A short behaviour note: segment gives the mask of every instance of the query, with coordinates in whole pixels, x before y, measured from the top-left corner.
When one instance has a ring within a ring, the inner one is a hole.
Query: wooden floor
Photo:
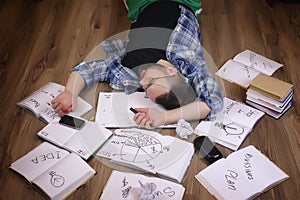
[[[14,161],[38,145],[42,141],[35,135],[45,124],[23,109],[17,107],[16,103],[49,81],[65,84],[70,68],[83,60],[100,41],[128,29],[129,25],[125,8],[120,0],[32,0],[28,1],[18,0],[0,0],[0,108],[0,164],[0,199],[44,199],[41,195],[22,179],[7,168]],[[276,120],[268,116],[263,117],[243,144],[243,146],[253,144],[290,175],[290,179],[258,197],[258,199],[274,199],[281,200],[300,199],[300,115],[300,94],[300,4],[291,4],[274,1],[258,0],[202,0],[203,8],[200,24],[203,36],[203,45],[218,67],[242,50],[249,49],[284,64],[283,68],[279,69],[274,76],[295,85],[294,105],[281,119]],[[88,162],[98,173],[95,177],[72,195],[69,199],[98,199],[112,169],[95,158]],[[213,199],[204,187],[194,178],[195,174],[207,166],[199,157],[195,155],[182,183],[186,189],[184,199]],[[241,101],[245,101],[245,91],[224,81],[226,96]],[[109,90],[106,84],[100,84],[100,90]],[[230,151],[220,147],[224,155],[228,155]]]

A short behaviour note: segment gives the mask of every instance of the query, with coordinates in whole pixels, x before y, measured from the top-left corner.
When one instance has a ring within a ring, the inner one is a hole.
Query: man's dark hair
[[[170,110],[190,103],[194,101],[196,97],[194,89],[191,86],[187,81],[185,77],[179,73],[178,72],[179,78],[178,76],[179,81],[170,88],[170,92],[164,94],[157,97],[155,100],[156,103],[164,107],[165,109]],[[165,67],[159,64],[155,63],[147,63],[133,69],[136,73],[140,75],[143,70],[146,70],[151,67],[158,67],[162,69],[165,69]],[[171,77],[170,80],[172,79]]]
[[[162,95],[158,96],[155,100],[156,103],[162,105],[165,109],[169,110],[180,107],[180,103],[177,98],[175,94],[171,91],[170,92]]]
[[[189,83],[186,83],[183,79],[181,84],[178,84],[172,87],[168,93],[158,96],[155,100],[156,103],[159,104],[168,110],[174,109],[185,105],[190,103],[194,101],[196,97],[194,90],[192,88]]]

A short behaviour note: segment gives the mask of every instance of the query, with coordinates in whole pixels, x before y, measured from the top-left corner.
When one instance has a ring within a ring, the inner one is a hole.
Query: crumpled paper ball
[[[155,199],[155,195],[153,194],[156,188],[157,188],[156,184],[151,182],[152,183],[148,183],[142,184],[139,180],[140,186],[139,190],[140,188],[139,200],[153,200]]]
[[[194,131],[190,123],[187,122],[183,119],[179,119],[177,123],[176,130],[177,135],[178,135],[182,138],[187,139],[189,135],[191,135],[193,132]]]

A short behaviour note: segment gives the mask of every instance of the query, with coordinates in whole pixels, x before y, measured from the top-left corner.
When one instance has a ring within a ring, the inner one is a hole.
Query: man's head
[[[138,73],[140,76],[140,83],[149,98],[154,102],[161,105],[167,109],[173,109],[187,104],[195,100],[195,95],[194,91],[190,85],[186,80],[186,78],[181,75],[177,70],[177,69],[168,63],[162,62],[162,64],[155,63],[153,64],[148,64],[144,65],[139,68]]]

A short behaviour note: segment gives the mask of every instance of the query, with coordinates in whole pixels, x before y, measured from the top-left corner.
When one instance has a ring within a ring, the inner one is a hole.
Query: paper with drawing
[[[44,86],[39,89],[21,101],[17,103],[17,105],[23,108],[25,108],[32,112],[33,112],[33,114],[40,118],[44,121],[48,123],[55,119],[59,119],[60,118],[53,108],[52,107],[51,101],[62,92],[64,91],[64,86],[57,84],[58,83],[49,82]],[[68,114],[71,115],[76,116],[80,116],[92,109],[92,106],[81,98],[82,97],[78,97],[77,107],[75,111]]]
[[[108,158],[121,163],[125,163],[141,169],[155,173],[159,170],[164,168],[170,165],[176,161],[186,153],[190,148],[192,144],[188,142],[169,136],[164,136],[156,132],[132,128],[134,129],[117,129],[114,134],[101,148],[97,154],[99,156],[103,157]]]
[[[206,135],[210,137],[214,141],[220,144],[233,150],[237,150],[242,143],[251,131],[254,126],[257,122],[264,114],[264,113],[243,103],[232,100],[224,96],[224,107],[222,113],[220,113],[215,121],[204,121],[200,122],[198,126],[195,129],[195,133],[199,135]]]
[[[10,168],[18,173],[24,177],[31,183],[39,187],[42,192],[47,195],[49,199],[64,199],[68,196],[73,192],[81,185],[87,182],[96,172],[93,168],[92,168],[82,159],[74,153],[69,153],[69,152],[47,142],[43,142],[38,146],[22,157],[11,164]]]
[[[237,55],[233,59],[229,59],[215,74],[219,76],[224,79],[236,84],[245,89],[249,87],[250,83],[257,75],[261,73],[265,74],[269,76],[273,74],[276,70],[283,66],[281,64],[260,55],[249,50],[245,50]]]
[[[21,174],[30,182],[45,171],[50,167],[53,166],[69,154],[69,152],[46,142],[44,142],[21,158],[11,164],[11,168]]]
[[[139,174],[128,173],[116,171],[114,170],[106,184],[106,185],[100,198],[100,200],[113,200],[118,199],[131,200],[135,200],[142,199],[139,197],[144,197],[144,199],[167,200],[181,200],[183,197],[185,189],[182,185],[173,182],[158,178],[154,177],[149,177]],[[145,187],[148,191],[144,192]]]
[[[253,146],[251,145],[231,154],[226,159],[222,158],[198,173],[195,177],[200,182],[218,199],[252,199],[261,193],[280,183],[288,178],[288,175],[284,172],[272,162],[263,154]]]

